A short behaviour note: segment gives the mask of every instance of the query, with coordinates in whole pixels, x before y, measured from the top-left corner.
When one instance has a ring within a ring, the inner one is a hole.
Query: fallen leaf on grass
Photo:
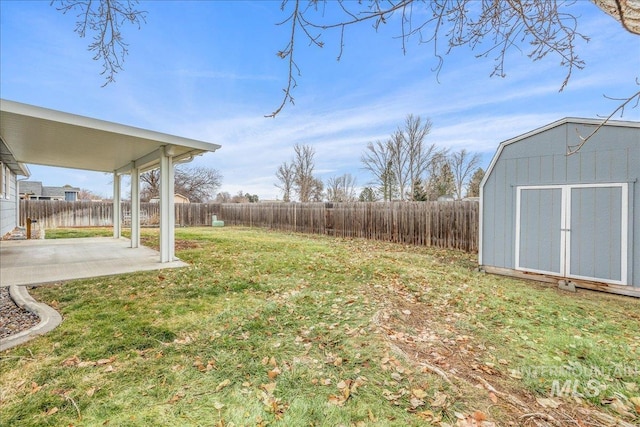
[[[510,369],[509,372],[509,376],[515,379],[521,379],[523,378],[521,373],[519,370],[515,369]]]
[[[215,391],[216,392],[218,392],[231,384],[231,382],[229,379],[225,379],[225,380],[221,382],[216,386]]]
[[[269,379],[274,380],[281,372],[281,370],[277,367],[274,368],[268,372],[268,375]]]
[[[71,357],[66,359],[62,362],[62,366],[68,367],[70,366],[74,366],[81,362],[77,355],[76,357],[75,355]]]
[[[447,398],[448,398],[447,394],[440,392],[436,392],[432,401],[431,402],[431,406],[436,407],[444,407],[446,403]]]
[[[629,411],[631,408],[618,398],[614,397],[612,398],[608,398],[601,401],[602,404],[607,404],[617,412],[617,413],[626,417],[634,417]]]
[[[112,363],[116,360],[116,356],[111,356],[113,357],[98,360],[96,363],[96,365],[104,365]]]
[[[172,404],[177,402],[182,399],[185,395],[185,392],[183,391],[179,391],[167,401],[167,403]]]
[[[425,404],[426,403],[422,400],[415,397],[412,397],[410,400],[410,404],[412,409],[415,409],[421,406],[424,406]]]
[[[637,383],[635,383],[625,382],[624,385],[626,390],[630,392],[634,392],[638,391],[639,387]]]
[[[485,421],[487,419],[485,414],[482,412],[478,410],[472,414],[473,419],[479,422]]]
[[[330,395],[328,399],[329,403],[338,406],[343,406],[346,402],[347,398],[341,395]]]
[[[433,412],[429,410],[424,410],[426,411],[422,411],[415,413],[418,417],[427,421],[434,422],[439,422],[440,418],[436,416]]]
[[[33,394],[39,391],[43,387],[39,385],[35,382],[32,382],[31,385],[31,389],[30,393]]]
[[[181,345],[183,345],[191,343],[193,339],[188,335],[184,337],[186,338],[178,339],[179,338],[174,339],[173,343]]]
[[[551,398],[536,398],[536,400],[542,407],[556,409],[563,403]]]
[[[50,409],[44,413],[48,416],[50,416],[55,414],[60,410],[56,407],[54,407]]]
[[[267,392],[268,393],[272,393],[274,392],[276,387],[276,383],[274,381],[273,383],[263,384],[261,384],[261,388]]]
[[[636,412],[640,414],[640,397],[636,396],[637,397],[632,397],[631,396],[630,401],[634,404]]]
[[[427,396],[427,392],[425,390],[421,389],[411,389],[412,393],[415,397],[419,399],[423,399]]]
[[[210,359],[212,360],[207,361],[206,365],[203,363],[200,357],[196,357],[194,363],[193,361],[193,366],[201,372],[207,372],[216,368],[216,363],[215,359]]]
[[[97,390],[97,388],[95,387],[90,387],[86,392],[87,397],[92,397],[95,393]]]
[[[498,401],[498,399],[495,393],[491,392],[490,391],[489,396],[490,399],[495,405]]]

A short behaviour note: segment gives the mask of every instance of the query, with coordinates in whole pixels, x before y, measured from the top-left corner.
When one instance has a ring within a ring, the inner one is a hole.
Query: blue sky
[[[277,166],[291,158],[296,143],[313,145],[316,152],[316,175],[326,182],[329,177],[351,172],[363,187],[370,178],[361,168],[360,158],[368,142],[385,139],[411,114],[431,119],[434,125],[427,141],[454,150],[465,149],[482,154],[485,167],[500,142],[567,116],[591,118],[609,114],[619,104],[602,96],[626,97],[638,90],[634,80],[640,76],[640,38],[625,32],[619,24],[588,1],[578,0],[569,10],[578,16],[579,31],[591,38],[590,43],[579,42],[578,53],[587,62],[584,70],[575,70],[566,90],[558,92],[566,73],[555,56],[531,63],[526,51],[511,50],[506,63],[506,78],[492,77],[493,59],[477,59],[469,48],[458,49],[444,58],[443,68],[437,77],[431,70],[438,64],[431,47],[410,39],[404,55],[393,19],[376,33],[368,24],[348,29],[342,60],[336,61],[339,50],[337,33],[325,33],[325,48],[316,48],[300,37],[295,56],[301,71],[294,94],[296,105],[288,105],[276,119],[263,118],[279,105],[287,76],[287,64],[275,55],[287,44],[289,27],[275,25],[286,17],[277,1],[239,2],[141,2],[141,8],[149,12],[143,28],[126,27],[123,34],[129,44],[129,54],[115,82],[102,88],[101,66],[87,49],[90,39],[81,39],[73,32],[76,16],[59,14],[47,1],[0,1],[0,94],[2,98],[220,144],[223,149],[197,158],[192,164],[218,169],[225,177],[220,191],[257,193],[262,200],[282,197],[274,185]],[[75,185],[111,198],[110,175],[29,165],[33,179],[49,185]],[[640,120],[640,108],[625,110],[624,120]]]

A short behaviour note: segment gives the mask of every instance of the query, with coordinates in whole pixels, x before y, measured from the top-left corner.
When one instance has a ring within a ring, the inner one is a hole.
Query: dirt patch
[[[630,427],[637,426],[633,419],[626,421],[584,403],[556,397],[552,398],[536,396],[525,388],[523,384],[508,374],[507,361],[491,357],[491,351],[501,343],[485,343],[457,328],[456,323],[463,315],[446,303],[420,301],[415,294],[401,286],[391,284],[388,292],[379,293],[380,303],[384,308],[377,313],[372,321],[385,337],[391,348],[413,367],[438,376],[448,383],[453,391],[449,401],[461,400],[470,411],[461,418],[459,413],[457,426],[493,426],[502,425],[517,426]]]
[[[199,243],[192,240],[188,240],[176,239],[175,242],[175,249],[177,250],[181,250],[196,249],[202,247]]]

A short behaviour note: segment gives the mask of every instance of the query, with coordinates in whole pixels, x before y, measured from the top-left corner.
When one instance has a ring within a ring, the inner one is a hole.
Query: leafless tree
[[[388,142],[377,141],[374,143],[369,142],[364,153],[361,158],[364,169],[370,172],[374,177],[370,183],[376,187],[377,192],[381,194],[384,201],[392,200],[394,196],[397,192],[393,174],[391,169],[392,163],[391,156],[391,152]]]
[[[327,200],[331,202],[352,202],[358,199],[355,188],[356,184],[356,179],[351,174],[347,173],[340,176],[335,176],[328,179],[326,189]]]
[[[279,182],[274,185],[283,191],[283,202],[291,202],[291,193],[293,188],[294,182],[295,172],[293,163],[290,164],[285,161],[282,165],[279,166],[276,172],[276,177]]]
[[[319,178],[313,177],[311,185],[310,197],[309,201],[314,202],[322,202],[324,199],[324,184]]]
[[[142,24],[146,22],[147,11],[137,10],[138,0],[133,0],[52,0],[50,4],[56,4],[56,8],[64,14],[70,13],[76,13],[76,23],[75,32],[83,39],[88,33],[92,33],[92,41],[87,48],[94,53],[94,60],[102,61],[103,69],[101,73],[106,79],[104,86],[114,81],[117,73],[123,69],[123,64],[128,52],[128,44],[123,40],[122,29],[125,23],[129,23],[140,28]]]
[[[249,203],[249,198],[240,190],[238,193],[231,198],[231,203],[238,203],[236,204],[245,203]]]
[[[477,153],[470,153],[465,149],[461,149],[460,151],[452,153],[450,156],[449,161],[454,178],[455,192],[456,199],[462,199],[463,190],[467,185],[473,171],[477,166],[481,159],[480,155]]]
[[[390,153],[390,169],[393,176],[393,180],[398,188],[399,198],[404,201],[405,197],[405,193],[410,181],[410,175],[408,169],[409,152],[401,131],[398,130],[394,133],[393,133],[387,143]]]
[[[223,177],[218,170],[205,167],[199,167],[177,166],[175,174],[175,192],[188,197],[191,202],[200,203],[206,202],[210,200],[217,189],[221,186]]]
[[[222,176],[217,170],[205,167],[189,167],[181,165],[175,168],[174,184],[175,192],[189,198],[190,201],[196,203],[202,203],[207,201],[212,198],[214,193],[220,186],[222,182]],[[160,173],[158,169],[154,169],[140,175],[140,179],[142,183],[141,196],[141,200],[147,201],[154,197],[158,197],[160,188]]]
[[[215,202],[218,203],[230,203],[232,198],[231,194],[229,192],[225,191],[224,192],[220,192],[216,195]]]
[[[298,196],[299,202],[309,202],[312,198],[312,194],[315,185],[317,187],[313,173],[315,166],[314,160],[315,152],[314,147],[307,145],[295,144],[294,149],[293,167],[294,173],[294,189]]]
[[[101,200],[104,198],[103,197],[87,189],[81,189],[78,193],[78,200]]]
[[[160,173],[159,169],[154,169],[141,174],[140,177],[141,186],[140,193],[140,199],[143,201],[148,201],[153,198],[159,196],[160,190]]]
[[[424,187],[428,200],[436,200],[441,196],[448,196],[453,195],[456,189],[455,186],[455,178],[452,171],[448,155],[444,154],[433,157],[430,167],[429,177]]]
[[[429,118],[423,122],[421,118],[411,114],[406,117],[404,128],[398,130],[400,131],[406,147],[407,157],[407,174],[409,178],[410,186],[409,191],[412,199],[415,190],[414,186],[426,172],[433,158],[438,152],[435,144],[425,145],[425,139],[431,131],[432,124]]]
[[[405,119],[404,127],[400,127],[392,134],[383,148],[379,142],[377,147],[370,144],[367,152],[363,158],[363,162],[368,170],[375,169],[375,177],[384,177],[387,181],[390,177],[386,175],[391,171],[393,184],[397,187],[399,200],[413,199],[414,189],[414,184],[425,175],[432,160],[439,152],[435,144],[427,145],[426,140],[432,125],[429,119],[424,120],[411,114]]]

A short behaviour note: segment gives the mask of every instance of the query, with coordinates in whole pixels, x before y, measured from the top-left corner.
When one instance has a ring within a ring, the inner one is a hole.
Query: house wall
[[[16,223],[17,215],[16,193],[17,189],[17,176],[7,168],[4,164],[0,163],[0,168],[4,168],[3,180],[1,184],[4,188],[0,192],[0,238],[14,229],[17,225]]]
[[[629,247],[627,257],[628,282],[640,288],[640,228],[636,233],[638,238],[634,239],[634,228],[640,227],[640,136],[640,127],[603,126],[576,154],[567,156],[567,146],[580,143],[579,135],[587,136],[595,129],[594,125],[566,123],[504,146],[500,155],[486,179],[483,187],[481,261],[482,265],[511,269],[516,267],[516,186],[612,183],[628,183],[629,218],[628,237]]]

